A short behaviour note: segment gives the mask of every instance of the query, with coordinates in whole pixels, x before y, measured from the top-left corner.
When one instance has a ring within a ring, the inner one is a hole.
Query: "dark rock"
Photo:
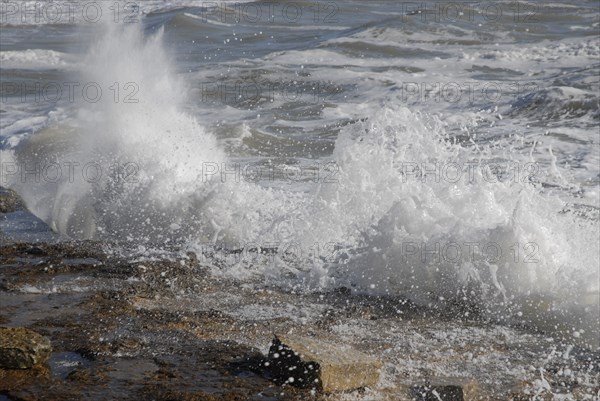
[[[466,401],[463,394],[463,388],[458,385],[420,385],[411,387],[411,396],[414,401]]]

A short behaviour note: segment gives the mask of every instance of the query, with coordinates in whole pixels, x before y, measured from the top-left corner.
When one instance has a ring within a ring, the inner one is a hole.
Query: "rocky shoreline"
[[[546,335],[495,325],[476,316],[456,320],[457,314],[470,315],[458,307],[449,306],[452,312],[417,306],[402,298],[378,298],[359,295],[343,289],[327,293],[301,294],[217,278],[191,254],[172,260],[132,260],[114,253],[104,244],[93,242],[18,242],[5,233],[0,239],[0,327],[24,327],[49,338],[53,350],[47,362],[29,369],[0,369],[0,400],[237,400],[439,400],[549,400],[556,399],[597,400],[600,389],[600,356],[553,340]],[[382,361],[381,378],[375,386],[340,392],[323,392],[316,386],[299,387],[280,381],[266,363],[275,332],[296,335],[350,347]],[[20,203],[12,202],[13,208],[3,206],[0,219],[10,219]]]

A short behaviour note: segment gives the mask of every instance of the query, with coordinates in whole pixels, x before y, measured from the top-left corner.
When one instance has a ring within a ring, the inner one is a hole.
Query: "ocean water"
[[[20,193],[29,210],[66,238],[102,240],[113,249],[142,257],[193,252],[218,275],[258,286],[275,286],[309,292],[346,287],[357,293],[407,297],[426,306],[450,300],[475,305],[504,324],[524,323],[536,329],[569,337],[589,348],[598,349],[600,326],[600,140],[599,133],[600,13],[598,1],[452,3],[343,0],[330,2],[206,2],[198,1],[96,2],[55,2],[54,6],[32,1],[1,3],[0,71],[2,79],[0,121],[1,184]]]

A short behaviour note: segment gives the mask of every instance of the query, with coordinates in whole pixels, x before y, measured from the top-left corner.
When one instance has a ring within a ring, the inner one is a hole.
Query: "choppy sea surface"
[[[56,1],[54,6],[32,1],[1,2],[0,69],[1,78],[0,147],[3,186],[17,190],[30,210],[63,237],[103,240],[116,251],[149,258],[194,252],[219,276],[257,286],[273,286],[307,292],[346,287],[360,294],[403,296],[427,305],[450,300],[475,305],[503,324],[522,323],[597,350],[600,330],[600,129],[600,13],[598,1],[554,2],[407,2],[342,0],[338,1],[256,2],[151,1],[134,3]]]

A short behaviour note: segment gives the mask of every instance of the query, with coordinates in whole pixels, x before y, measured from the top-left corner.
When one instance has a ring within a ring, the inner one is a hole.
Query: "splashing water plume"
[[[41,159],[87,167],[84,175],[65,176],[62,180],[34,188],[22,186],[18,189],[27,200],[29,208],[58,231],[73,237],[123,239],[135,239],[140,242],[163,241],[169,237],[165,232],[181,227],[181,234],[193,228],[195,221],[190,219],[193,204],[202,202],[212,191],[198,168],[204,162],[220,163],[225,157],[214,136],[206,132],[193,117],[181,110],[186,101],[185,88],[175,77],[162,44],[163,29],[145,39],[139,25],[119,25],[106,23],[100,36],[92,46],[83,63],[81,82],[92,82],[101,92],[87,91],[95,101],[82,101],[76,117],[67,124],[46,129],[18,150],[17,155],[21,163],[40,163]]]

